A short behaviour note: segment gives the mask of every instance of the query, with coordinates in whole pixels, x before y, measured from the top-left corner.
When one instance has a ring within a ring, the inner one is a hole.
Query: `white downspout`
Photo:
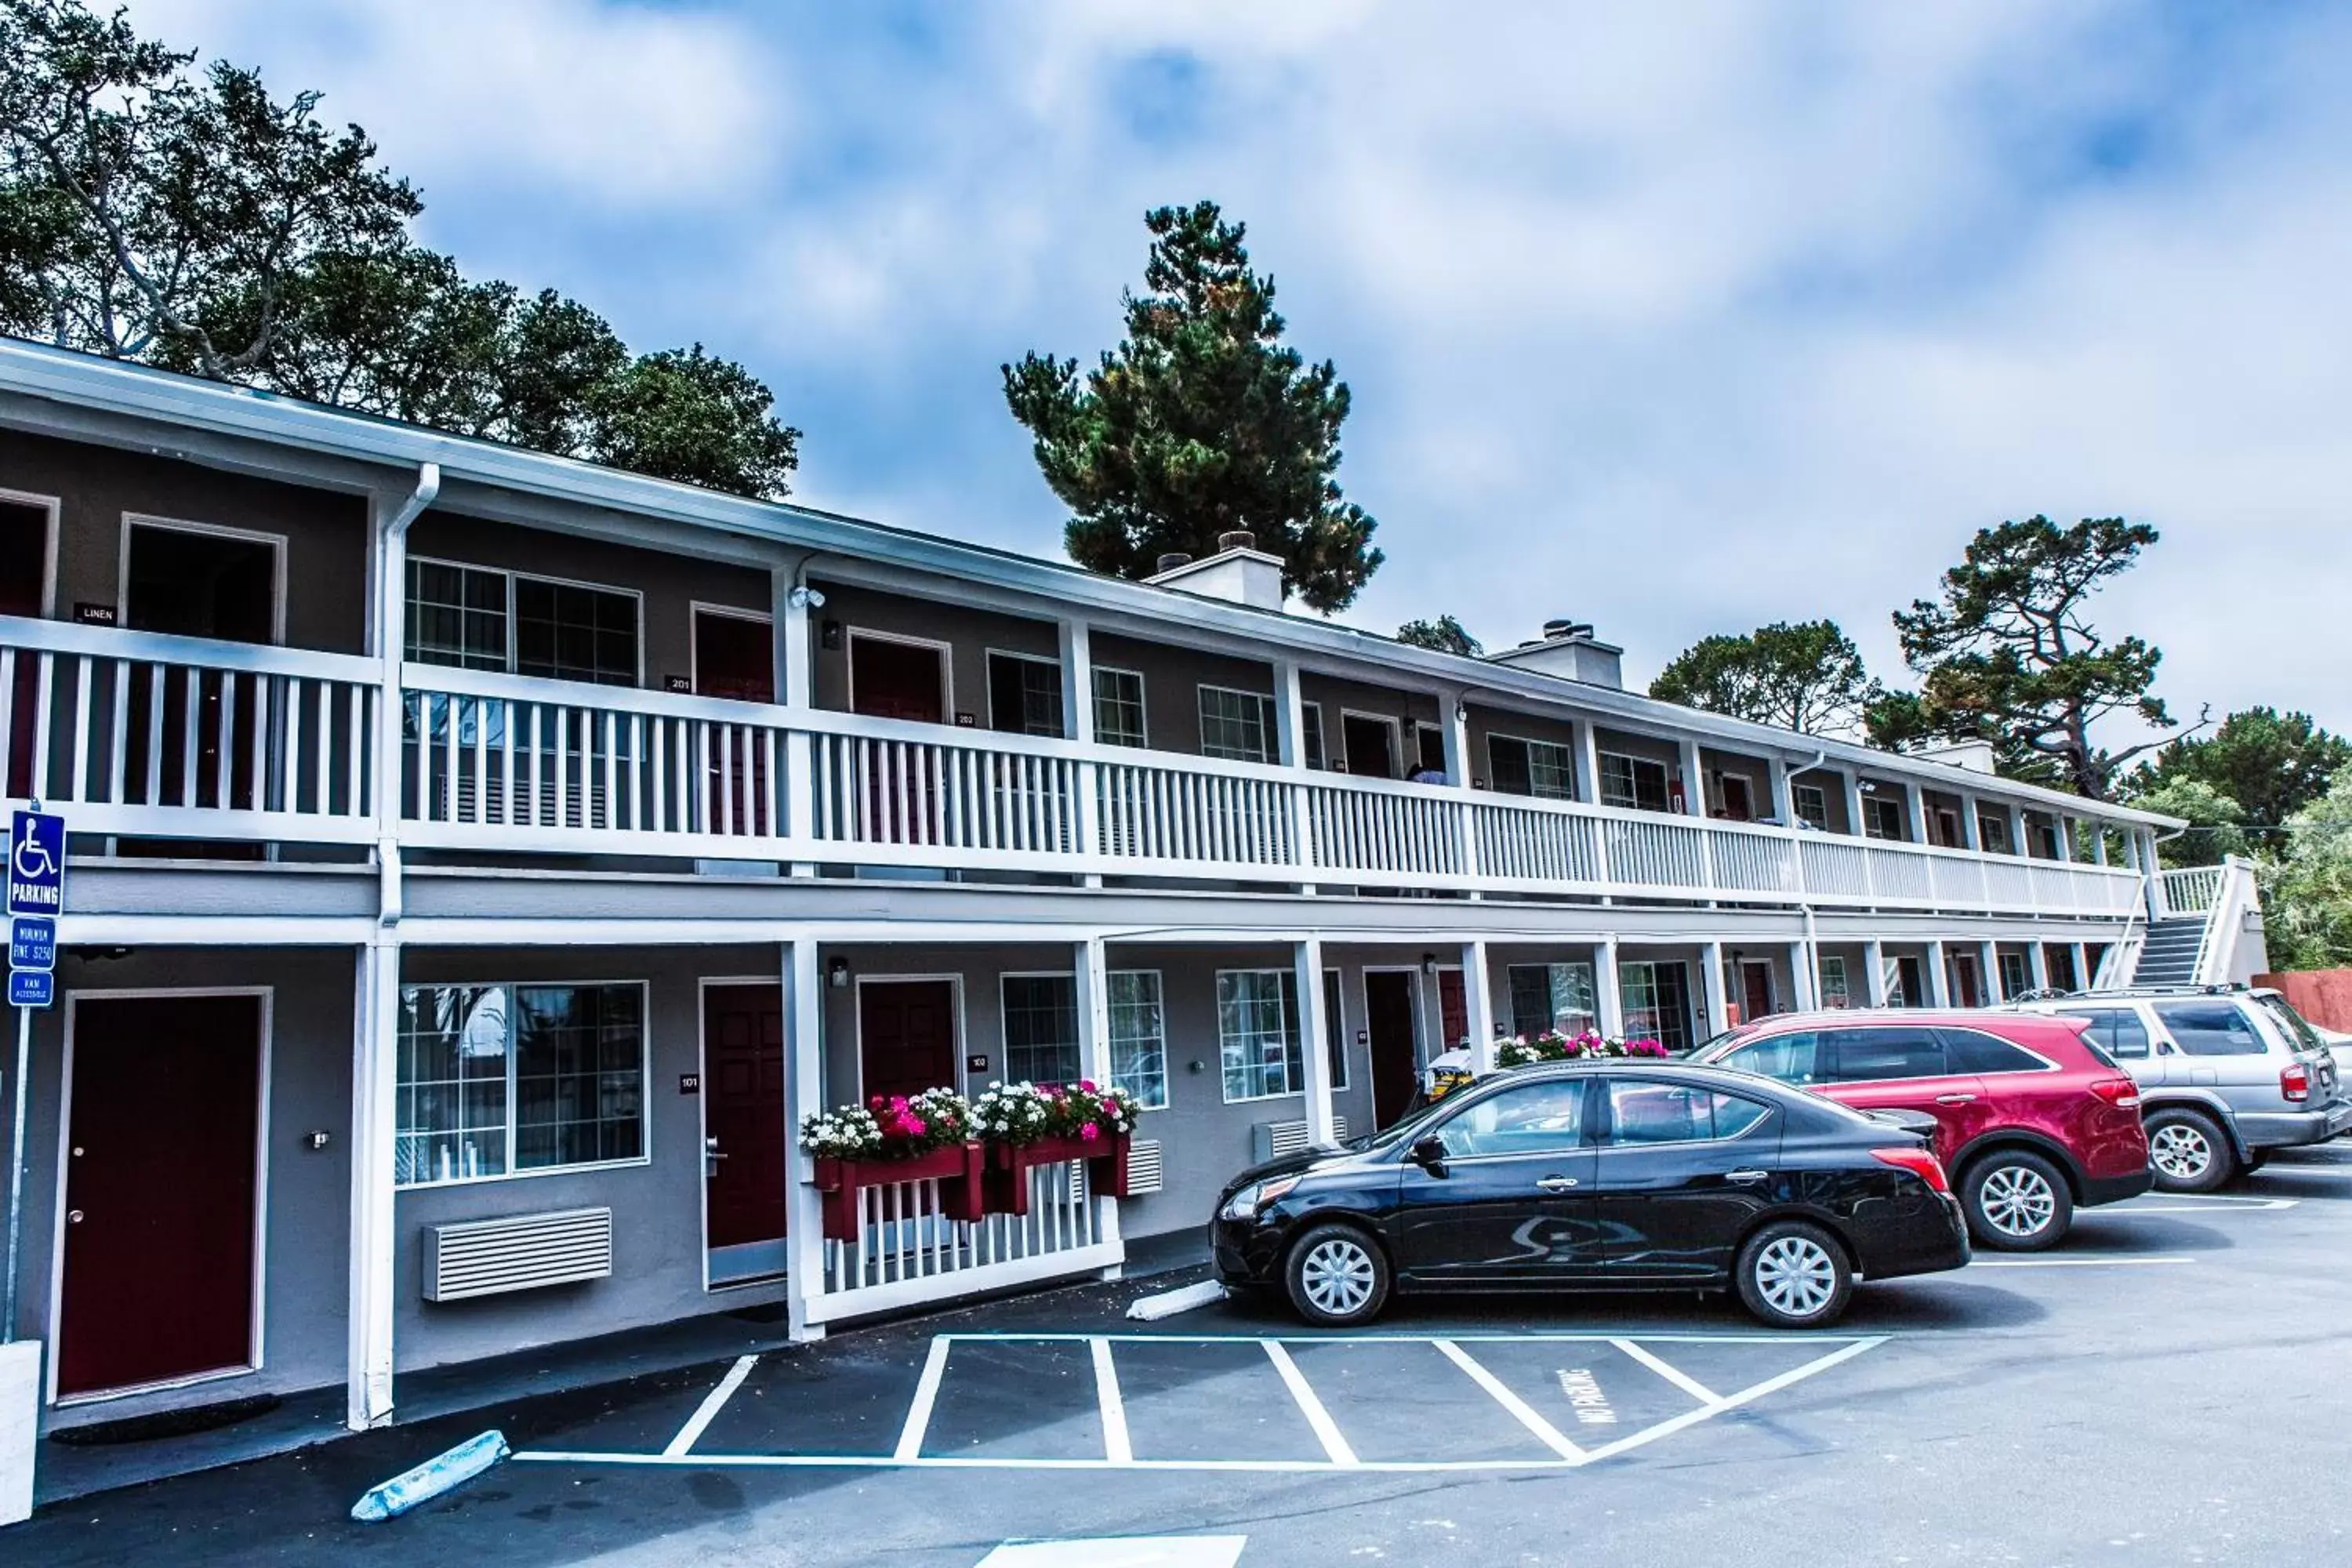
[[[374,612],[379,675],[379,716],[375,775],[377,835],[380,883],[380,922],[388,928],[399,922],[403,903],[400,852],[397,838],[401,774],[402,697],[400,677],[404,641],[405,536],[414,521],[437,499],[442,477],[437,463],[420,464],[415,490],[383,521],[377,543],[379,568]]]
[[[1800,907],[1803,923],[1805,960],[1810,969],[1809,976],[1798,977],[1800,995],[1810,997],[1817,1009],[1822,1005],[1819,956],[1815,910],[1804,884],[1801,839],[1795,841],[1799,876]],[[1819,749],[1811,762],[1787,774],[1788,815],[1795,818],[1794,792],[1796,775],[1821,767],[1827,758],[1826,747]],[[1791,821],[1783,825],[1792,835],[1803,832],[1801,822]]]

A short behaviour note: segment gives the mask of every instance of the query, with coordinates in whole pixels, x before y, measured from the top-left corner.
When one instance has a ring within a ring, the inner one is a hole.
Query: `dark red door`
[[[42,616],[47,549],[48,516],[47,509],[0,500],[0,615],[31,618]],[[32,748],[37,693],[38,656],[27,650],[18,650],[7,678],[10,684],[10,718],[0,739],[0,794],[22,798],[47,792],[32,787]]]
[[[1469,1029],[1462,970],[1447,969],[1439,971],[1438,979],[1441,1016],[1441,1050],[1449,1050],[1467,1044]]]
[[[943,980],[876,982],[859,986],[860,1053],[863,1090],[866,1096],[912,1095],[930,1087],[953,1087],[957,1080],[953,1019],[954,992],[952,983]]]
[[[1976,960],[1971,954],[1955,954],[1950,961],[1954,995],[1958,1005],[1966,1008],[1976,1008],[1985,1005]]]
[[[770,626],[766,621],[699,610],[694,615],[694,680],[697,695],[768,704],[774,700],[774,657]],[[774,828],[768,819],[768,759],[755,731],[730,727],[716,734],[707,783],[706,822],[710,832],[725,828],[738,834],[767,835]]]
[[[938,723],[945,719],[942,651],[935,647],[864,636],[852,637],[852,710],[862,715]]]
[[[73,1007],[72,1102],[67,1159],[63,1274],[58,1348],[58,1391],[71,1394],[160,1382],[252,1364],[257,1142],[263,1000],[256,995],[82,998]]]
[[[1367,1022],[1375,1121],[1380,1128],[1390,1125],[1405,1114],[1417,1089],[1416,1036],[1412,976],[1405,971],[1375,971],[1364,974]]]
[[[1762,1018],[1774,1013],[1771,969],[1768,963],[1743,961],[1740,965],[1742,986],[1742,1020],[1748,1021]]]
[[[704,1063],[705,1131],[710,1155],[706,1191],[709,1247],[715,1248],[776,1240],[786,1234],[787,1150],[783,1083],[782,1017],[780,985],[761,984],[707,987],[704,992]]]

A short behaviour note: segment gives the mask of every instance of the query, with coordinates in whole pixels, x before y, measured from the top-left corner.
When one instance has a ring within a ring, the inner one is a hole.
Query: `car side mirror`
[[[1445,1165],[1449,1152],[1442,1137],[1433,1134],[1420,1138],[1412,1144],[1410,1152],[1412,1159],[1433,1175],[1442,1177],[1446,1174]]]

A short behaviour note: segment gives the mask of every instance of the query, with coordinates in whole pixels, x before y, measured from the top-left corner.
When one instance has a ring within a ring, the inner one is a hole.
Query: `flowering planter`
[[[1087,1190],[1093,1196],[1128,1197],[1128,1155],[1131,1133],[1108,1133],[1090,1142],[1075,1136],[1049,1137],[1024,1144],[992,1142],[987,1145],[988,1167],[983,1186],[986,1212],[1027,1215],[1030,1205],[1030,1169],[1082,1161],[1087,1165]]]
[[[983,1146],[976,1142],[966,1142],[908,1157],[887,1159],[820,1156],[814,1160],[815,1184],[823,1195],[823,1234],[827,1240],[856,1240],[860,1231],[860,1193],[865,1187],[931,1180],[939,1182],[940,1215],[955,1221],[975,1221],[982,1217]]]

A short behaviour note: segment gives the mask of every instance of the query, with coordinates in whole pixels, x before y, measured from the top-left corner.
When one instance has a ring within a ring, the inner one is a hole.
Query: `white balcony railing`
[[[1293,770],[842,714],[413,664],[402,667],[395,830],[403,842],[436,848],[991,869],[1375,889],[1508,892],[1734,903],[2122,916],[2137,908],[2142,881],[2131,871]],[[363,841],[373,835],[378,666],[367,659],[0,617],[0,733],[8,742],[8,791],[67,805],[78,832],[253,841]],[[2212,892],[2168,872],[2158,900],[2185,913]]]

